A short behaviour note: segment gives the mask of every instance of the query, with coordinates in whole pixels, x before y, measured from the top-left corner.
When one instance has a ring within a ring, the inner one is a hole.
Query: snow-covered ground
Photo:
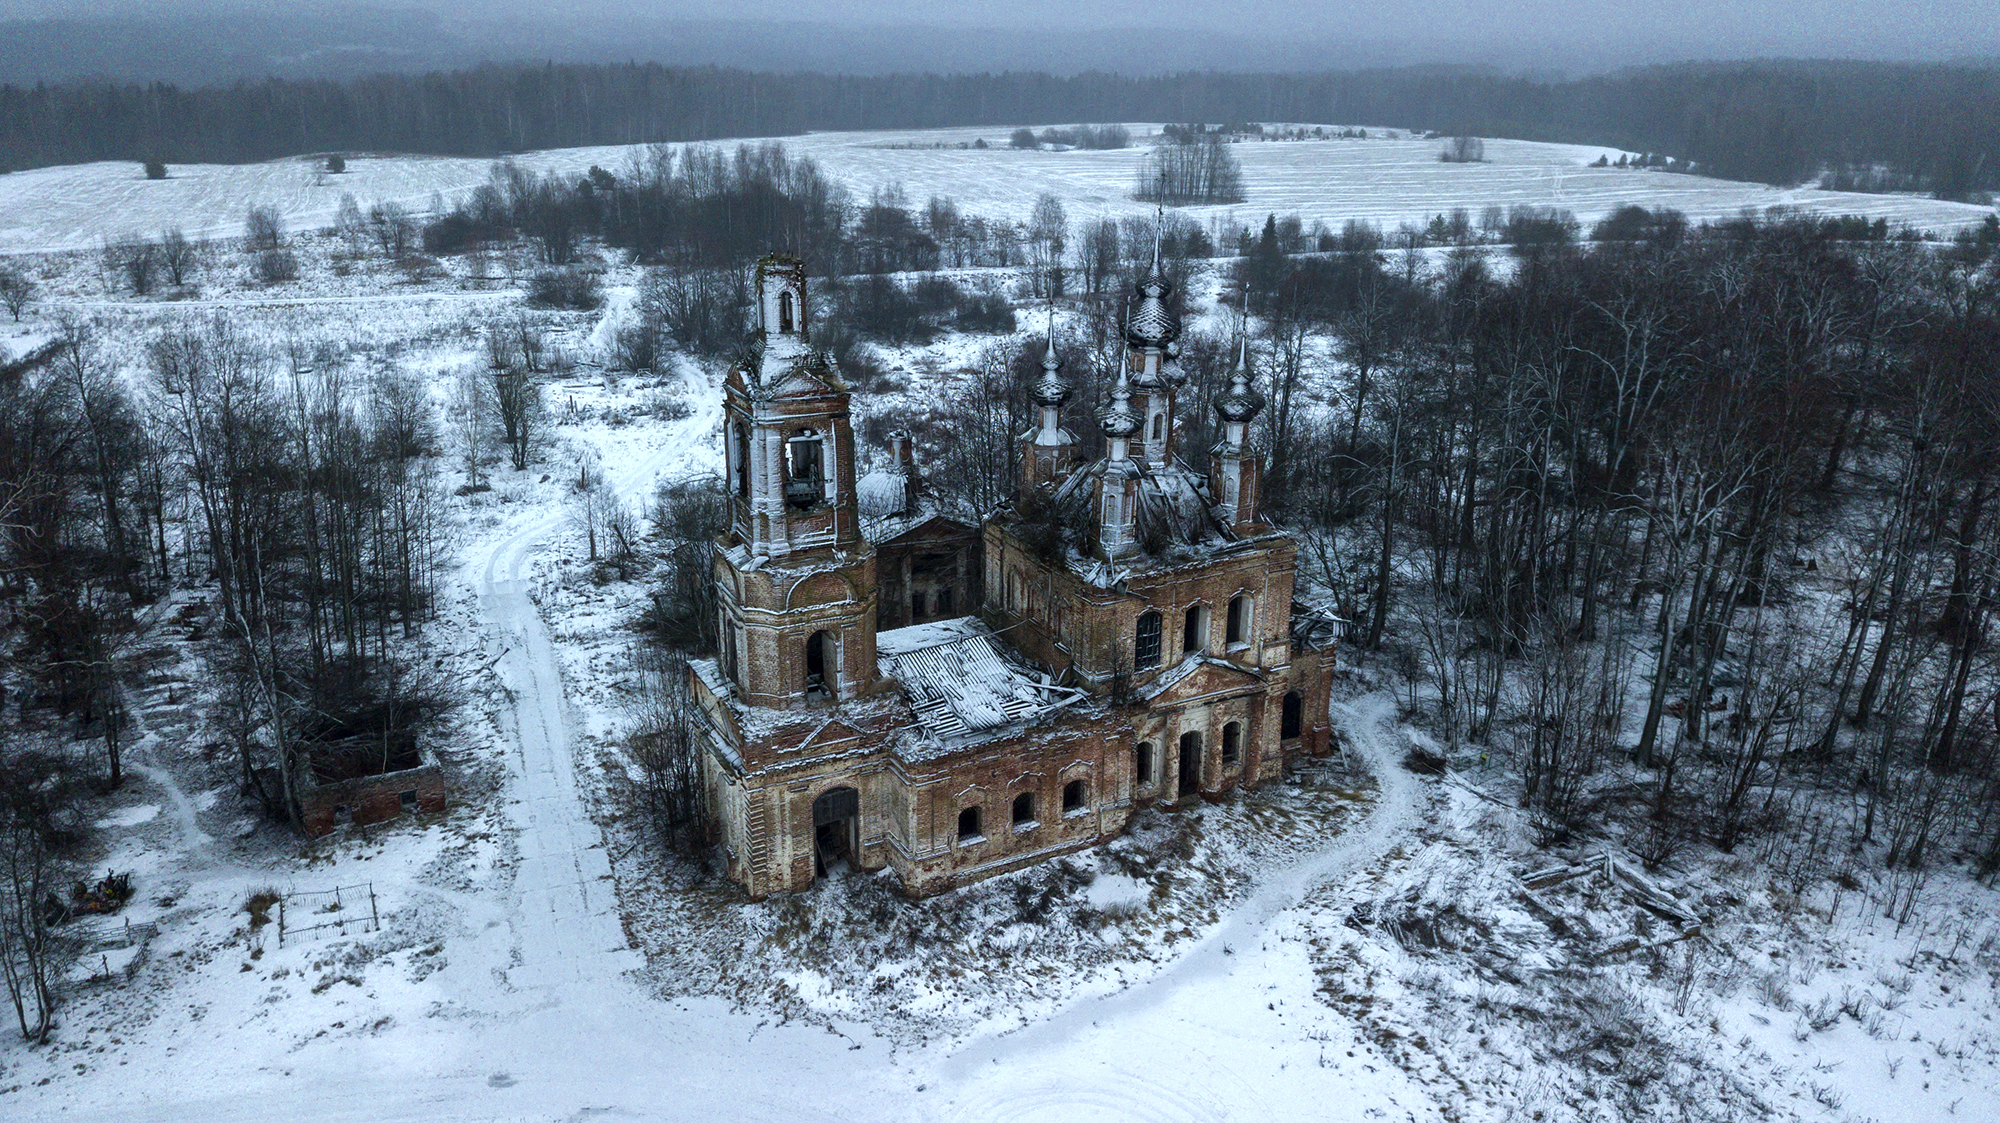
[[[643,503],[656,481],[717,467],[718,371],[686,362],[667,378],[615,376],[596,362],[637,275],[613,264],[606,312],[546,315],[551,346],[573,360],[547,391],[560,423],[544,461],[459,504],[457,573],[426,644],[468,692],[440,753],[456,778],[452,810],[306,844],[260,823],[234,792],[229,758],[203,735],[200,672],[177,614],[196,592],[157,611],[132,688],[141,723],[129,784],[97,809],[93,866],[133,871],[139,895],[79,969],[50,1047],[0,1041],[0,1119],[398,1119],[1317,1120],[2000,1119],[1994,996],[2000,976],[2000,896],[1940,873],[1910,925],[1885,920],[1871,882],[1790,884],[1764,855],[1705,856],[1662,874],[1662,885],[1703,917],[1703,937],[1610,956],[1605,942],[1669,934],[1613,887],[1584,877],[1541,895],[1564,913],[1558,924],[1523,898],[1523,875],[1554,863],[1596,860],[1602,844],[1552,854],[1531,844],[1504,770],[1418,778],[1399,763],[1410,739],[1396,678],[1347,657],[1335,710],[1353,765],[1209,808],[1147,817],[1118,843],[927,902],[902,902],[876,878],[836,877],[808,894],[756,904],[653,854],[618,802],[625,688],[644,585],[601,576],[564,513],[566,468],[592,455],[626,504]],[[23,352],[65,311],[96,318],[115,361],[138,373],[146,339],[169,323],[221,314],[246,338],[412,368],[437,382],[482,359],[478,323],[520,307],[506,282],[476,283],[455,260],[446,275],[412,281],[381,262],[331,270],[326,240],[303,240],[301,280],[264,289],[225,253],[202,265],[201,301],[127,301],[80,256],[39,259],[46,302],[0,345]],[[1762,189],[1653,173],[1584,170],[1598,150],[1489,143],[1489,166],[1441,166],[1423,141],[1243,145],[1255,209],[1285,191],[1311,216],[1396,218],[1530,198],[1558,167],[1572,208],[1588,183],[1713,192],[1711,213],[1730,213]],[[1134,153],[1026,153],[890,147],[878,136],[793,140],[859,186],[899,178],[913,196],[950,189],[973,214],[1059,190],[1073,214],[1119,210]],[[212,192],[143,215],[143,225],[234,230],[243,205],[267,197],[310,226],[328,191],[421,195],[481,180],[484,162],[356,159],[324,190],[297,164],[219,170]],[[255,894],[369,885],[382,926],[280,941],[244,907]],[[40,196],[5,195],[0,217],[33,245],[89,245],[111,219]],[[959,337],[888,363],[899,371],[964,361],[981,343]],[[61,170],[80,194],[122,183],[102,167]],[[534,156],[578,167],[622,158],[602,151]],[[911,397],[861,397],[860,416],[906,408]],[[0,178],[5,194],[40,172]]]
[[[1383,224],[1420,223],[1454,208],[1524,205],[1568,208],[1588,223],[1627,203],[1677,208],[1698,220],[1781,206],[1811,213],[1857,214],[1944,233],[1982,221],[1991,209],[1906,195],[1878,195],[1773,187],[1646,170],[1589,167],[1600,155],[1619,156],[1614,148],[1488,139],[1485,163],[1446,165],[1436,159],[1440,144],[1393,130],[1369,129],[1370,138],[1239,143],[1247,199],[1238,205],[1184,208],[1197,221],[1223,217],[1254,225],[1268,213],[1295,214],[1334,226],[1355,218]],[[177,225],[192,237],[237,236],[250,205],[272,205],[297,229],[330,225],[344,193],[364,206],[391,200],[419,213],[487,181],[492,160],[357,153],[338,176],[324,173],[319,159],[295,158],[250,165],[175,165],[168,179],[149,182],[136,163],[110,162],[38,169],[0,176],[0,253],[96,248],[103,240],[134,233],[153,236]],[[895,132],[820,133],[779,139],[790,153],[810,157],[864,200],[874,188],[897,184],[918,204],[933,195],[954,197],[965,213],[1025,221],[1040,193],[1054,193],[1074,220],[1151,212],[1130,198],[1145,142],[1120,151],[1023,151],[1006,148],[1007,127]],[[626,145],[526,153],[515,159],[523,168],[580,176],[594,165],[622,174],[646,150]],[[1141,138],[1158,126],[1135,124],[1132,131]],[[987,149],[963,147],[984,138]]]

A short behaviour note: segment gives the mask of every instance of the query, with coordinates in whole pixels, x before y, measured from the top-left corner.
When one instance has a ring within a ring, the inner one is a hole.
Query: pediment
[[[815,747],[836,745],[861,738],[863,733],[848,723],[836,718],[830,718],[818,726],[797,745],[787,751],[802,752]]]
[[[1204,658],[1191,668],[1172,667],[1159,678],[1146,693],[1146,701],[1151,708],[1162,709],[1217,694],[1264,688],[1264,680],[1250,669],[1218,660]]]
[[[876,543],[878,550],[887,547],[928,542],[958,542],[973,539],[977,533],[977,528],[941,515],[934,514],[893,536]]]

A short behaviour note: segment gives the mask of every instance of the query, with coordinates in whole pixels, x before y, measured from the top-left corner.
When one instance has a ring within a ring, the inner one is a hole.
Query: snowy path
[[[1295,1029],[1266,1038],[1279,996],[1311,992],[1311,971],[1299,949],[1263,940],[1282,915],[1332,879],[1360,870],[1404,842],[1428,803],[1421,783],[1401,765],[1383,730],[1394,717],[1393,699],[1377,695],[1332,707],[1333,715],[1377,783],[1379,795],[1367,815],[1318,853],[1273,874],[1197,947],[1156,976],[1111,995],[1079,1001],[1058,1014],[1015,1032],[970,1043],[939,1064],[937,1073],[952,1107],[944,1118],[1191,1120],[1255,1115],[1261,1118],[1325,1118],[1325,1105],[1295,1086],[1272,1086],[1249,1078],[1264,1054],[1300,1046]],[[1347,1104],[1366,1097],[1370,1080],[1340,1069],[1288,1070],[1287,1085],[1319,1078]],[[1196,1061],[1207,1066],[1201,1078],[1192,1076]]]

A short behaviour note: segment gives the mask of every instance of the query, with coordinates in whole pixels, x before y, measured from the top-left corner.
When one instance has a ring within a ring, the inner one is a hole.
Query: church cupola
[[[1098,552],[1104,560],[1113,561],[1139,552],[1135,526],[1140,470],[1131,455],[1131,441],[1140,431],[1142,419],[1132,405],[1130,387],[1125,373],[1122,369],[1112,390],[1110,402],[1098,411],[1098,420],[1108,442],[1107,456],[1097,477]]]
[[[1136,282],[1128,313],[1125,334],[1128,345],[1128,364],[1135,400],[1135,408],[1142,422],[1140,438],[1143,460],[1154,467],[1167,467],[1173,452],[1174,398],[1178,382],[1166,365],[1176,354],[1180,325],[1167,301],[1174,290],[1161,267],[1159,237],[1157,232],[1153,258],[1149,271]]]
[[[757,262],[755,282],[759,300],[759,328],[768,340],[772,336],[795,337],[802,345],[808,338],[805,265],[802,260],[786,255],[770,255]]]
[[[1047,347],[1041,363],[1042,373],[1032,388],[1031,395],[1039,410],[1039,424],[1025,435],[1022,462],[1024,492],[1057,484],[1067,475],[1074,463],[1077,442],[1074,436],[1061,427],[1060,410],[1072,392],[1061,376],[1061,362],[1057,349],[1051,310],[1049,321]]]
[[[1249,426],[1265,406],[1265,398],[1252,387],[1247,362],[1247,337],[1239,344],[1239,354],[1228,389],[1215,396],[1212,405],[1222,424],[1222,435],[1211,451],[1210,480],[1219,518],[1239,535],[1249,533],[1257,521],[1257,505],[1262,463],[1250,443]]]

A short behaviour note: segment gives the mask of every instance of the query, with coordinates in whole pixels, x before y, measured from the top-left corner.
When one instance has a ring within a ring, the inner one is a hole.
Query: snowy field
[[[1345,652],[1333,716],[1352,748],[1351,767],[1188,813],[1148,815],[1119,843],[926,903],[901,902],[875,878],[837,877],[806,895],[758,904],[651,855],[617,799],[634,632],[648,589],[589,564],[562,483],[580,459],[595,459],[626,504],[642,504],[656,482],[718,467],[719,371],[692,363],[643,379],[604,370],[602,349],[639,275],[613,262],[605,311],[537,314],[565,363],[546,395],[560,422],[541,461],[454,506],[457,562],[428,652],[468,693],[441,754],[456,778],[451,811],[301,842],[256,820],[213,744],[179,598],[156,613],[131,690],[140,723],[130,783],[100,806],[91,866],[133,871],[138,895],[68,984],[54,1043],[36,1050],[0,1036],[0,1120],[406,1120],[1319,1121],[1442,1123],[1757,1119],[1889,1123],[2000,1119],[1999,895],[1950,875],[1935,878],[1913,923],[1884,920],[1877,875],[1797,881],[1755,848],[1665,868],[1658,885],[1701,917],[1701,937],[1668,943],[1659,920],[1590,871],[1537,895],[1567,917],[1555,924],[1524,896],[1524,876],[1553,865],[1599,863],[1616,839],[1551,852],[1532,845],[1505,769],[1420,778],[1400,763],[1422,732],[1404,722],[1402,680]],[[324,185],[298,160],[244,168],[184,168],[157,185],[119,164],[0,176],[0,240],[36,250],[45,298],[23,326],[0,329],[0,348],[25,353],[63,312],[92,317],[135,379],[147,339],[169,324],[222,313],[244,337],[369,369],[397,365],[431,377],[441,400],[454,372],[482,361],[482,319],[521,311],[519,290],[454,260],[419,280],[377,261],[334,271],[331,238],[299,238],[300,280],[259,287],[233,250],[203,263],[199,299],[130,301],[93,267],[99,237],[176,225],[234,237],[250,203],[277,203],[300,231],[329,220],[341,191],[416,205],[483,180],[485,161],[357,158]],[[1455,206],[1566,205],[1586,219],[1627,200],[1718,216],[1779,203],[1948,227],[1986,212],[1916,199],[1781,191],[1658,173],[1585,169],[1600,150],[1490,141],[1488,165],[1441,166],[1430,141],[1374,140],[1241,146],[1251,198],[1239,211],[1401,222]],[[968,213],[1022,215],[1040,190],[1061,194],[1072,218],[1143,209],[1123,199],[1138,152],[1051,153],[891,147],[1006,136],[1004,130],[823,136],[787,141],[859,189],[899,180],[912,198],[950,192]],[[256,894],[369,885],[382,924],[285,940],[245,906]],[[953,338],[884,357],[890,370],[951,369],[992,339]],[[619,169],[628,152],[605,148],[523,158],[536,167]],[[906,409],[911,399],[862,396],[857,421]]]
[[[1506,140],[1487,140],[1484,164],[1445,165],[1436,160],[1439,144],[1392,130],[1369,129],[1370,139],[1240,143],[1247,199],[1239,205],[1184,208],[1195,219],[1231,218],[1250,226],[1270,212],[1334,225],[1358,218],[1391,227],[1463,207],[1475,215],[1486,205],[1562,207],[1590,223],[1624,203],[1672,207],[1700,220],[1781,206],[1811,213],[1858,214],[1946,234],[1982,220],[1990,209],[1917,197],[1770,187],[1655,171],[1589,167],[1600,155],[1619,156],[1617,149]],[[274,205],[294,229],[330,225],[344,192],[363,204],[393,200],[414,211],[427,211],[436,195],[448,201],[488,179],[489,159],[354,154],[341,175],[325,175],[318,160],[298,158],[251,165],[174,165],[168,180],[147,181],[136,163],[112,162],[39,169],[0,176],[0,253],[90,248],[124,234],[155,235],[177,225],[191,236],[238,236],[248,206]],[[1006,148],[1007,127],[924,131],[826,133],[781,139],[789,153],[811,157],[863,199],[875,188],[898,183],[916,204],[933,195],[955,197],[966,214],[1025,221],[1043,191],[1061,197],[1072,220],[1151,212],[1129,198],[1146,144],[1116,151],[1017,151]],[[646,150],[632,147],[594,147],[523,154],[522,167],[580,177],[592,164],[620,173]],[[1157,127],[1137,123],[1131,130],[1140,138]],[[956,147],[985,139],[985,150]]]

